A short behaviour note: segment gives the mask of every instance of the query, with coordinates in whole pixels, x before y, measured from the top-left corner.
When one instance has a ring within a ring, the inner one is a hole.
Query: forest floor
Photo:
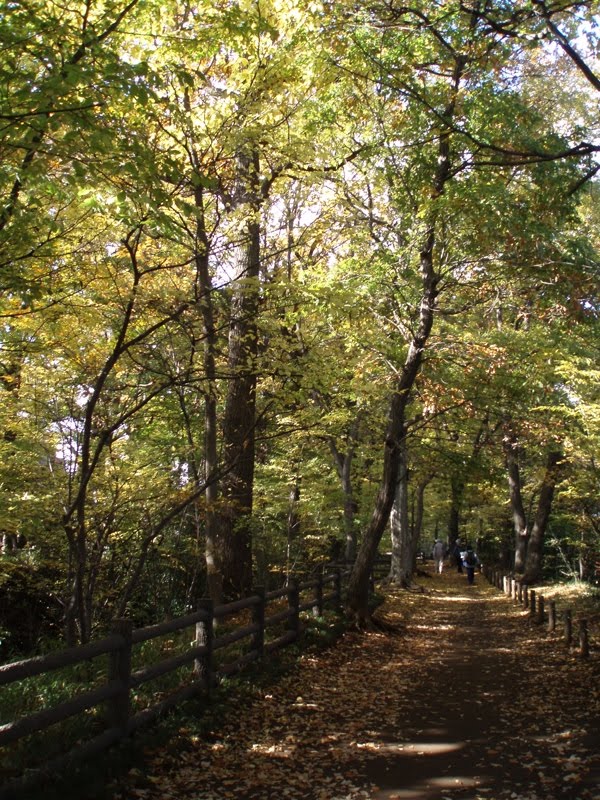
[[[600,788],[600,652],[596,649],[587,660],[566,646],[559,633],[551,633],[530,620],[526,612],[478,575],[474,586],[468,587],[465,576],[448,567],[440,577],[429,572],[421,576],[422,593],[386,589],[386,601],[378,611],[398,632],[346,632],[333,648],[303,657],[293,671],[226,716],[210,735],[199,737],[180,729],[175,746],[148,752],[143,766],[111,786],[113,800],[452,800],[599,800]]]

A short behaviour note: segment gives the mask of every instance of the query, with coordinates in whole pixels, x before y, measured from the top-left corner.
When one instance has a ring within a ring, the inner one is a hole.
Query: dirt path
[[[303,659],[298,670],[227,722],[211,742],[190,740],[178,754],[156,753],[148,762],[146,775],[134,774],[129,785],[114,788],[114,800],[148,799],[209,800],[439,800],[452,798],[502,800],[596,800],[600,799],[600,652],[583,662],[556,637],[530,623],[522,611],[480,577],[475,587],[467,587],[465,577],[451,571],[421,580],[426,593],[392,592],[384,608],[386,618],[402,627],[401,635],[349,633],[330,651]]]

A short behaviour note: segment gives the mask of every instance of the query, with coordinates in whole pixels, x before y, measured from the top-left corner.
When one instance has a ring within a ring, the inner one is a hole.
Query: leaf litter
[[[523,611],[480,578],[476,587],[468,587],[460,574],[423,575],[425,592],[418,594],[387,588],[384,609],[386,621],[395,624],[398,632],[348,631],[331,649],[302,657],[296,669],[229,715],[209,736],[190,735],[184,728],[179,734],[179,752],[171,748],[147,753],[145,765],[111,787],[114,800],[338,800],[597,800],[600,796],[600,730],[599,653],[584,661],[557,636],[533,625]]]

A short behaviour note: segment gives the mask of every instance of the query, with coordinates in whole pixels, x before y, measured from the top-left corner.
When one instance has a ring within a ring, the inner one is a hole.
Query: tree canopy
[[[62,631],[68,642],[85,641],[117,614],[149,620],[190,609],[205,592],[220,600],[335,558],[356,559],[347,605],[363,620],[369,568],[381,543],[394,551],[392,578],[410,583],[416,549],[428,550],[434,535],[469,538],[487,558],[500,559],[534,582],[552,568],[592,579],[600,545],[597,456],[599,267],[597,2],[412,2],[408,4],[269,0],[82,2],[16,2],[0,5],[0,450],[0,581],[7,593],[0,634],[7,647],[33,647],[41,637]],[[27,638],[14,622],[16,608],[38,619]]]

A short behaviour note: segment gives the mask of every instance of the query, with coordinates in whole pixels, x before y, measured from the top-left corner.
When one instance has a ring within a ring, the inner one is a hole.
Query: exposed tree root
[[[405,633],[405,628],[382,614],[378,614],[377,616],[373,616],[371,619],[374,631],[380,632],[393,635],[401,635]]]
[[[415,593],[425,593],[426,589],[422,586],[418,584],[412,582],[402,587],[404,590]]]
[[[404,628],[391,620],[381,613],[377,614],[363,613],[354,613],[353,627],[360,632],[373,632],[384,633],[394,635],[399,635],[405,632]]]
[[[417,584],[412,581],[399,578],[390,577],[385,580],[385,585],[415,593],[422,593],[426,591],[426,589],[418,584]],[[380,585],[384,585],[383,580]],[[425,577],[429,577],[427,574]]]
[[[353,616],[352,627],[356,630],[361,632],[366,631],[371,631],[375,629],[373,625],[373,620],[371,614],[359,613],[354,613]]]

